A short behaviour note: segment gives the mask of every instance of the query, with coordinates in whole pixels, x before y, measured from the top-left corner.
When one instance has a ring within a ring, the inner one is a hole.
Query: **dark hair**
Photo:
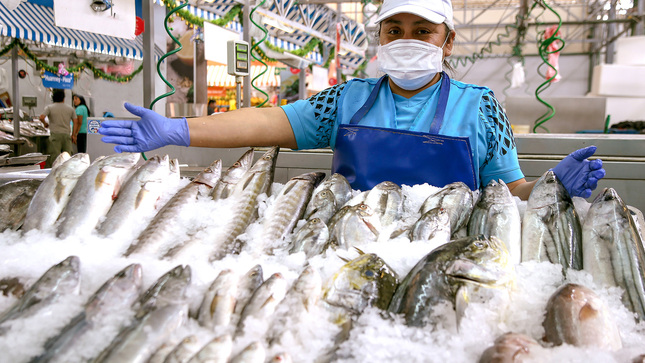
[[[215,100],[214,99],[210,99],[208,102],[208,105],[214,104],[215,102]]]
[[[80,101],[79,106],[84,105],[87,110],[88,116],[91,116],[91,113],[88,106],[87,105],[84,97],[80,95],[75,95],[72,97],[78,97]]]
[[[65,97],[65,93],[64,90],[58,89],[54,89],[52,92],[52,101],[56,103],[61,102],[63,102]]]

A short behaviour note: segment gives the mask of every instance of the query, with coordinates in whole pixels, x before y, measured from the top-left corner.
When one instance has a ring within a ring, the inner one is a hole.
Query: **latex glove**
[[[585,148],[574,151],[566,157],[555,167],[551,169],[562,183],[571,196],[576,196],[586,198],[590,197],[593,191],[597,186],[598,180],[602,179],[606,173],[602,166],[602,161],[598,159],[590,161],[586,160],[593,155],[597,149],[596,146],[590,146]]]
[[[138,121],[128,120],[104,120],[101,124],[98,133],[105,136],[101,140],[106,143],[112,143],[117,144],[114,148],[115,152],[144,152],[152,150],[168,145],[190,146],[190,136],[186,118],[178,119],[170,119],[160,115],[154,111],[125,102],[125,108],[133,114],[142,118]]]

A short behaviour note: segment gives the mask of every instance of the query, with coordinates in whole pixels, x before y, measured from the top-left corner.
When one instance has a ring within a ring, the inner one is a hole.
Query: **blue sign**
[[[93,134],[98,134],[98,130],[100,127],[101,122],[98,120],[88,120],[88,133]]]
[[[49,71],[45,71],[42,80],[43,86],[48,88],[59,89],[72,89],[74,82],[74,78],[72,73],[70,73],[66,76],[60,76]]]

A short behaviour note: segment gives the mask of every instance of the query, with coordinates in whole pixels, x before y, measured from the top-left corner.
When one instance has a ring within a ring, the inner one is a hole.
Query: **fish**
[[[138,264],[131,264],[120,271],[104,283],[87,301],[82,312],[75,317],[63,328],[59,334],[46,342],[44,346],[44,353],[37,357],[32,359],[30,363],[41,363],[53,361],[65,361],[66,355],[72,353],[78,349],[78,344],[86,344],[80,338],[91,330],[100,328],[102,322],[109,318],[110,313],[120,312],[123,308],[128,310],[140,293],[142,282],[142,267]]]
[[[228,363],[264,363],[266,356],[266,351],[262,343],[256,341],[251,343],[247,346],[238,354],[231,359]]]
[[[442,208],[433,208],[421,216],[409,231],[409,237],[410,241],[432,241],[433,245],[438,247],[449,242],[451,234],[450,219],[446,210]]]
[[[328,189],[333,193],[336,203],[337,209],[339,209],[345,205],[350,199],[352,195],[352,190],[351,186],[347,180],[344,176],[338,173],[333,173],[330,177],[326,179],[318,186],[314,192],[314,195],[323,190]]]
[[[170,351],[163,362],[164,363],[184,363],[186,362],[199,351],[201,347],[198,339],[196,335],[191,335],[186,337]]]
[[[88,235],[95,229],[101,219],[109,210],[120,189],[133,170],[140,157],[139,153],[123,153],[97,158],[81,175],[72,191],[68,201],[60,215],[56,235],[59,239],[63,239],[73,235],[81,236]]]
[[[544,348],[534,339],[524,334],[510,332],[502,335],[495,340],[494,345],[486,349],[482,354],[478,362],[481,363],[519,363],[531,360],[539,357]]]
[[[198,351],[187,363],[227,363],[231,355],[233,344],[230,334],[223,334],[213,339]]]
[[[527,261],[532,260],[549,262],[562,265],[564,270],[571,268],[577,270],[583,269],[582,242],[582,227],[571,197],[553,172],[548,170],[536,183],[529,197],[522,224],[522,238],[521,261]]]
[[[457,317],[459,321],[459,312],[466,309],[459,305],[466,303],[470,293],[470,287],[508,288],[514,280],[514,267],[510,260],[509,254],[504,243],[494,236],[488,237],[480,235],[457,239],[435,249],[422,258],[410,271],[398,286],[387,310],[392,313],[402,315],[407,325],[420,327],[427,324],[435,305],[444,302],[451,303],[458,313]]]
[[[169,185],[176,185],[180,180],[178,160],[169,160],[167,155],[163,157],[156,155],[149,159],[134,172],[124,185],[106,216],[104,220],[97,229],[99,235],[108,236],[116,234],[122,231],[130,231],[142,221],[149,220],[162,206],[157,203],[166,193]]]
[[[80,283],[81,279],[80,268],[80,259],[76,256],[69,256],[64,260],[48,269],[25,293],[18,301],[5,311],[0,314],[0,324],[16,319],[33,314],[54,302],[62,295],[73,294],[78,294],[80,291]]]
[[[447,210],[450,217],[451,229],[451,235],[453,236],[460,230],[466,227],[471,215],[474,204],[473,199],[473,195],[469,187],[462,182],[455,182],[445,186],[438,191],[427,197],[421,206],[419,211],[422,215],[431,209],[439,207]]]
[[[325,223],[327,223],[337,211],[337,203],[333,193],[330,189],[323,189],[312,196],[310,201],[307,206],[307,210],[305,212],[304,219],[309,220],[316,218],[320,219]]]
[[[150,312],[162,306],[169,304],[180,304],[186,300],[186,294],[192,279],[192,270],[189,265],[178,265],[167,272],[157,279],[154,284],[147,289],[133,304],[133,308],[136,312],[136,318],[140,318],[146,315]]]
[[[347,250],[355,246],[372,242],[376,242],[379,236],[379,216],[377,216],[371,207],[364,203],[360,203],[356,205],[348,205],[340,209],[332,218],[329,223],[329,246],[334,248],[339,247]]]
[[[69,200],[71,192],[84,172],[90,165],[90,158],[88,154],[82,153],[78,153],[71,157],[68,156],[68,160],[56,167],[53,167],[36,192],[29,205],[22,228],[23,234],[31,230],[46,230],[53,227]]]
[[[261,286],[257,288],[242,311],[237,328],[237,336],[244,332],[246,321],[249,317],[263,321],[267,321],[270,316],[274,313],[277,306],[285,297],[287,290],[287,283],[282,274],[278,273],[274,273],[267,280],[263,282]]]
[[[499,182],[492,180],[484,187],[477,202],[474,207],[467,226],[468,235],[480,235],[495,236],[504,242],[510,255],[511,261],[514,265],[520,263],[522,252],[522,247],[521,240],[522,236],[521,225],[521,217],[513,196],[504,182],[500,178]]]
[[[201,326],[213,330],[229,326],[234,313],[238,291],[238,285],[240,278],[233,270],[225,269],[220,272],[205,294],[198,313],[198,321]]]
[[[164,249],[166,249],[165,257],[171,257],[178,253],[180,249],[184,247],[182,239],[176,235],[182,230],[177,231],[180,218],[187,210],[193,206],[198,197],[200,186],[204,186],[209,189],[213,187],[221,175],[221,160],[216,160],[208,167],[200,172],[192,181],[177,192],[172,197],[156,214],[147,226],[132,243],[125,252],[123,256],[127,257],[135,253],[157,255]]]
[[[242,242],[237,240],[238,236],[243,233],[251,222],[256,216],[258,204],[258,196],[262,194],[270,195],[275,169],[275,165],[280,147],[274,146],[269,149],[245,174],[242,178],[236,185],[228,199],[230,204],[231,214],[230,220],[222,227],[219,235],[214,237],[213,242],[213,251],[209,259],[213,261],[219,260],[229,254],[236,254],[240,252],[243,246]]]
[[[290,254],[301,252],[304,252],[307,258],[310,258],[319,254],[322,253],[328,242],[330,234],[327,225],[319,218],[312,218],[305,223],[293,236],[290,250]]]
[[[0,232],[8,229],[13,230],[17,230],[22,226],[32,199],[37,192],[37,190],[41,184],[41,180],[31,179],[22,179],[13,181],[0,185]]]
[[[225,199],[229,197],[232,191],[235,186],[249,169],[253,163],[254,149],[249,149],[230,167],[222,173],[221,177],[215,185],[210,196],[215,200]]]
[[[637,314],[639,320],[645,320],[645,252],[634,222],[628,209],[616,191],[612,188],[606,188],[595,198],[588,211],[582,229],[583,237],[582,241],[583,269],[590,273],[596,283],[605,285],[621,287],[624,291],[622,302],[628,309]]]
[[[299,175],[290,179],[285,185],[272,204],[267,210],[263,218],[263,227],[261,240],[263,245],[256,250],[268,251],[272,255],[274,250],[282,248],[284,244],[283,242],[287,235],[291,233],[296,224],[303,216],[307,205],[314,189],[320,182],[325,177],[325,173],[319,172],[312,172]]]
[[[389,181],[385,181],[378,184],[368,191],[363,203],[369,206],[378,218],[379,224],[373,223],[374,225],[378,225],[378,229],[389,228],[399,220],[402,213],[404,198],[403,193],[399,185]]]
[[[342,309],[347,316],[360,314],[368,307],[376,307],[385,311],[389,305],[399,281],[397,273],[381,258],[377,255],[372,253],[363,253],[358,250],[361,255],[348,262],[337,271],[323,286],[321,300],[330,306]]]
[[[56,168],[61,165],[65,162],[71,158],[71,156],[68,152],[64,151],[53,161],[51,168],[50,173]]]
[[[557,345],[568,344],[579,347],[592,347],[607,350],[618,350],[622,348],[621,337],[616,323],[612,318],[607,306],[593,290],[578,284],[568,283],[557,289],[548,300],[546,308],[546,315],[543,322],[543,326],[545,330],[545,341]]]
[[[236,303],[234,309],[233,315],[230,322],[230,326],[237,326],[243,310],[257,289],[263,284],[264,280],[262,267],[258,264],[251,268],[241,279],[238,285],[238,291],[235,299]]]

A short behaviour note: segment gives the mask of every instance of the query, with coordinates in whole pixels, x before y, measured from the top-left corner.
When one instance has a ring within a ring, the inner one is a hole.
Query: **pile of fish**
[[[90,161],[87,154],[61,155],[44,181],[18,181],[0,186],[1,229],[25,243],[49,237],[56,243],[83,246],[100,240],[116,264],[128,264],[91,293],[81,287],[81,261],[76,252],[51,268],[27,288],[20,276],[6,276],[0,282],[0,289],[13,302],[0,316],[0,340],[22,339],[21,321],[55,315],[50,310],[74,300],[76,309],[69,309],[32,349],[18,357],[31,362],[206,362],[369,361],[350,347],[365,332],[364,320],[375,312],[383,323],[430,334],[446,327],[458,334],[468,329],[472,313],[481,305],[492,305],[500,317],[495,326],[510,324],[519,283],[518,268],[534,264],[558,266],[561,275],[558,288],[543,305],[542,336],[503,329],[498,339],[475,348],[481,363],[541,358],[560,345],[598,348],[609,352],[624,349],[619,327],[594,288],[619,290],[624,311],[637,325],[645,321],[645,253],[634,215],[612,188],[606,189],[593,201],[582,223],[572,199],[552,171],[546,172],[536,183],[523,213],[503,181],[493,181],[474,194],[464,183],[454,183],[441,188],[407,187],[386,181],[363,193],[352,189],[344,176],[311,172],[294,177],[283,185],[272,182],[279,149],[273,146],[255,163],[251,149],[225,171],[218,159],[191,180],[179,178],[178,160],[156,156],[142,162],[138,154],[117,154]],[[144,290],[144,269],[173,265]],[[280,263],[288,267],[265,278],[264,266]],[[406,252],[403,263],[394,253],[377,253],[385,245]],[[576,283],[583,273],[592,278],[592,286]],[[218,272],[195,276],[193,268]],[[400,361],[410,361],[403,350],[397,356]],[[427,357],[420,361],[446,361],[440,357]],[[418,202],[407,200],[415,190]]]

